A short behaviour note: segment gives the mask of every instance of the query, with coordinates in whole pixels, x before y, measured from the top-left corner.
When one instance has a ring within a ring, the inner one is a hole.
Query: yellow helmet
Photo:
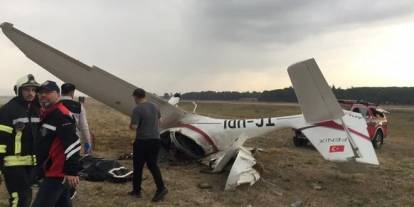
[[[40,86],[39,83],[36,82],[33,75],[32,74],[28,74],[18,79],[15,86],[14,87],[14,92],[15,92],[17,96],[19,96],[21,92],[21,88],[27,87],[29,86],[36,87],[36,88]]]

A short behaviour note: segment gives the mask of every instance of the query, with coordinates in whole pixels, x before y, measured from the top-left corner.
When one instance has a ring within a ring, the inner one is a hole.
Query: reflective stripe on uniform
[[[56,131],[56,127],[45,123],[45,124],[42,125],[42,127],[46,128],[53,131]]]
[[[22,117],[20,118],[14,119],[13,121],[13,125],[14,125],[19,122],[24,123],[29,123],[29,117]],[[31,117],[30,120],[30,122],[35,123],[36,123],[40,122],[40,118],[38,117]]]
[[[15,138],[15,154],[20,154],[21,152],[21,145],[22,131],[17,131]]]
[[[0,131],[2,131],[12,134],[13,132],[13,128],[6,125],[0,125]]]
[[[32,117],[31,120],[32,123],[36,123],[40,122],[40,118],[36,117]]]
[[[28,123],[29,121],[28,117],[24,117],[22,118],[18,118],[13,120],[13,125],[14,125],[19,122],[22,123]]]
[[[17,207],[18,205],[19,200],[18,193],[16,192],[12,192],[14,193],[11,193],[12,198],[12,202],[11,203],[12,207]]]
[[[5,156],[4,159],[4,166],[8,167],[11,166],[33,166],[37,164],[36,157],[35,155],[29,155],[25,156]]]
[[[7,145],[0,145],[0,153],[6,153]]]
[[[34,155],[32,156],[33,166],[36,166],[37,164],[37,159],[36,155]]]

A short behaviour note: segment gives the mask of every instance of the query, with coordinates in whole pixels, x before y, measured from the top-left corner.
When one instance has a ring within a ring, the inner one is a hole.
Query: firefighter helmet
[[[18,97],[21,93],[21,89],[25,87],[31,86],[36,88],[39,87],[39,83],[37,83],[32,74],[27,74],[29,75],[26,75],[17,80],[16,85],[14,87],[14,91]]]

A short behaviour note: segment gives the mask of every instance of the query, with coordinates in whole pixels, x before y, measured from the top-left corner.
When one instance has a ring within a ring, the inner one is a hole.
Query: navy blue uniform
[[[6,187],[10,195],[9,204],[10,206],[29,207],[32,197],[32,193],[31,186],[33,182],[33,172],[36,161],[35,151],[36,149],[35,142],[39,120],[39,109],[40,107],[37,101],[29,102],[25,101],[22,97],[17,96],[0,108],[0,168],[4,175]]]

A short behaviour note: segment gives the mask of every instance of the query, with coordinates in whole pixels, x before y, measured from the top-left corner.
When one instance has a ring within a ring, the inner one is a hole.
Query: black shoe
[[[165,188],[161,189],[163,190],[157,190],[153,198],[152,197],[152,202],[157,202],[163,199],[164,197],[168,192],[169,191]]]
[[[140,192],[136,191],[132,191],[128,192],[128,194],[129,195],[133,196],[137,198],[141,198],[142,197]]]

